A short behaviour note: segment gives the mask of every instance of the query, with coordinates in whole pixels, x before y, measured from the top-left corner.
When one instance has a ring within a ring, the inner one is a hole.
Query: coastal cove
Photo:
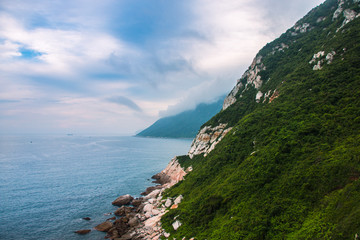
[[[188,139],[160,139],[129,137],[102,137],[78,136],[0,136],[0,239],[104,239],[104,233],[93,231],[86,235],[78,235],[73,232],[80,229],[92,229],[98,224],[113,216],[104,214],[113,212],[118,208],[110,204],[117,197],[124,194],[130,194],[135,197],[139,197],[142,191],[153,184],[150,177],[164,169],[174,156],[186,154],[192,141]],[[83,220],[84,217],[91,217],[90,221]]]

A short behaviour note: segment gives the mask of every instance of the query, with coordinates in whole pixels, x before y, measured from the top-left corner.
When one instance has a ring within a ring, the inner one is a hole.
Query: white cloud
[[[8,58],[14,57],[21,56],[21,54],[18,50],[20,47],[20,45],[16,43],[14,43],[10,41],[7,40],[3,42],[5,43],[0,43],[0,54],[4,59],[4,60]]]
[[[265,18],[265,10],[256,5],[252,4],[252,1],[236,1],[226,0],[209,2],[204,0],[193,1],[192,10],[195,17],[188,28],[188,32],[196,33],[194,38],[192,35],[185,34],[179,37],[167,39],[161,43],[167,49],[173,49],[169,52],[174,55],[178,55],[185,59],[191,67],[191,72],[182,71],[177,75],[173,73],[168,78],[176,76],[173,84],[179,88],[175,94],[179,102],[173,106],[170,105],[167,111],[161,113],[161,116],[172,115],[184,110],[191,108],[202,102],[208,102],[231,90],[237,79],[248,66],[258,50],[266,43],[272,40],[273,36],[267,32],[269,27]],[[182,86],[188,86],[183,89]]]
[[[163,116],[177,113],[194,107],[201,102],[208,102],[229,91],[248,66],[259,49],[289,27],[316,4],[311,0],[298,1],[269,0],[265,1],[235,0],[223,0],[217,1],[197,0],[170,3],[184,9],[172,13],[176,15],[172,30],[165,25],[158,35],[150,31],[141,44],[132,42],[133,39],[117,29],[127,23],[130,13],[125,13],[126,9],[137,10],[136,6],[128,9],[124,5],[152,3],[137,1],[120,1],[110,0],[94,1],[78,0],[48,1],[2,0],[0,5],[0,100],[4,100],[0,107],[0,112],[5,118],[0,120],[0,126],[11,126],[18,129],[55,129],[77,129],[84,132],[93,130],[99,132],[133,132],[155,121],[159,111]],[[142,111],[135,111],[123,105],[107,101],[110,97],[120,96],[139,106]],[[28,59],[20,55],[23,48],[42,54]],[[156,21],[166,22],[168,15],[154,12],[151,16],[165,18]],[[26,118],[35,126],[27,126]],[[119,21],[113,21],[115,15]],[[152,24],[151,20],[143,24]]]
[[[258,48],[271,39],[271,36],[265,35],[264,32],[267,28],[262,9],[256,6],[252,6],[251,1],[233,1],[227,0],[210,2],[203,0],[197,0],[195,9],[196,15],[200,17],[194,27],[208,37],[209,44],[200,44],[191,51],[196,51],[198,58],[198,66],[205,71],[212,71],[227,68],[231,68],[247,63],[248,59],[253,57]]]
[[[258,51],[267,43],[273,40],[293,24],[309,10],[316,5],[323,1],[319,0],[315,3],[309,0],[300,2],[294,1],[281,1],[277,0],[261,1],[255,1],[245,0],[241,1],[225,0],[217,1],[197,0],[193,2],[193,12],[196,17],[189,27],[198,36],[203,36],[200,38],[196,38],[184,36],[183,38],[167,39],[167,45],[179,51],[178,54],[184,57],[192,65],[193,71],[197,74],[185,79],[193,85],[185,90],[181,89],[181,96],[177,104],[168,107],[168,110],[161,113],[162,116],[171,115],[190,108],[194,108],[196,104],[213,100],[209,95],[215,97],[231,90],[237,80],[247,68]],[[178,85],[187,84],[179,81]],[[184,78],[178,78],[185,82]]]
[[[58,29],[38,28],[30,30],[26,29],[19,21],[8,15],[2,14],[0,17],[0,38],[7,39],[5,43],[7,48],[11,47],[11,54],[19,56],[19,48],[22,47],[41,53],[41,55],[37,57],[41,62],[24,61],[20,59],[12,62],[9,69],[15,70],[17,64],[21,64],[21,68],[24,72],[29,73],[47,75],[61,74],[62,75],[70,75],[83,74],[84,69],[88,69],[92,65],[104,65],[103,61],[114,55],[120,57],[135,51],[119,40],[105,33],[99,32],[93,32],[85,30],[64,30]],[[8,65],[1,64],[4,68],[8,68]]]

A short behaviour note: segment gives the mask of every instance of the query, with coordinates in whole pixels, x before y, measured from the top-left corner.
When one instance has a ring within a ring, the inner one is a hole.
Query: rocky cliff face
[[[259,56],[255,57],[250,67],[237,82],[235,86],[229,94],[224,101],[223,108],[223,110],[227,109],[230,106],[236,102],[237,98],[238,98],[242,97],[241,93],[245,91],[248,87],[252,86],[256,89],[258,89],[262,86],[263,82],[260,75],[259,76],[260,71],[265,70],[266,70],[266,68],[262,62],[262,56],[258,55]],[[263,95],[258,93],[255,99],[257,99]],[[240,91],[241,91],[240,96],[237,96],[239,92]]]
[[[227,124],[221,124],[219,125],[214,127],[208,126],[203,127],[199,132],[196,137],[193,141],[190,149],[188,153],[191,159],[195,155],[204,154],[204,157],[205,156],[215,148],[215,147],[232,128],[231,127],[227,128]]]
[[[233,89],[227,96],[224,101],[222,111],[226,110],[240,100],[249,91],[255,89],[255,92],[249,100],[259,103],[270,103],[280,96],[279,89],[285,81],[278,79],[262,78],[262,73],[268,70],[264,63],[264,60],[274,57],[287,51],[292,48],[297,44],[296,40],[290,42],[287,38],[282,39],[280,37],[279,42],[275,41],[268,46],[269,50],[258,53],[247,70],[237,82]],[[191,146],[189,154],[192,159],[194,155],[204,154],[205,156],[214,149],[217,144],[231,129],[225,118],[221,123],[216,126],[204,126],[198,133]],[[343,18],[342,22],[335,32],[337,32],[343,29],[345,25],[360,17],[360,13],[352,8],[352,2],[359,4],[359,0],[346,1],[344,0],[338,0],[336,8],[331,16],[331,21],[334,22],[338,19]],[[305,34],[315,30],[321,24],[329,18],[325,16],[320,16],[314,21],[307,21],[308,19],[301,20],[286,32],[287,37],[299,38]],[[321,70],[325,64],[331,64],[334,58],[337,53],[333,50],[326,52],[322,50],[313,54],[313,58],[309,62],[312,66],[314,71]],[[279,82],[270,87],[268,81],[275,81]],[[302,52],[301,47],[297,51]],[[347,51],[344,48],[342,52]]]
[[[174,157],[169,163],[166,168],[159,173],[153,176],[154,177],[151,178],[156,179],[156,183],[158,183],[162,185],[167,188],[172,186],[183,179],[186,174],[190,171],[191,171],[191,168],[186,169],[186,170],[181,167],[177,159],[177,157]]]
[[[260,90],[264,82],[259,73],[267,69],[261,60],[269,55],[273,55],[279,52],[283,52],[296,42],[286,43],[282,42],[272,48],[272,51],[263,56],[259,55],[256,56],[249,68],[237,82],[235,86],[225,99],[223,105],[223,110],[225,110],[236,102],[249,87],[254,87],[257,91],[255,99],[258,104],[263,96],[263,103],[270,97],[269,103],[277,97],[279,93],[276,89],[272,89],[265,93]],[[332,21],[337,20],[342,15],[344,19],[341,25],[336,32],[342,29],[344,26],[360,16],[360,14],[351,8],[351,1],[338,0],[337,8],[332,15]],[[319,17],[315,23],[305,22],[298,21],[289,31],[290,36],[292,37],[312,31],[315,27],[314,25],[318,24],[326,20],[326,17]],[[318,63],[313,66],[313,70],[322,70],[322,65],[325,61],[330,65],[336,52],[332,51],[326,54],[323,50],[314,55],[313,59],[308,63]],[[359,3],[359,0],[353,0],[354,3]]]
[[[225,110],[236,102],[240,97],[241,99],[243,93],[251,88],[255,88],[257,91],[257,93],[253,100],[259,103],[261,98],[264,94],[258,90],[262,87],[263,81],[259,73],[264,70],[266,70],[266,66],[262,62],[262,56],[258,54],[254,59],[250,67],[237,82],[235,86],[225,99],[224,101],[222,110]],[[221,123],[216,126],[205,126],[201,128],[193,142],[190,149],[189,154],[190,158],[192,158],[196,155],[203,154],[205,156],[212,151],[215,147],[232,128],[226,123]],[[279,51],[288,46],[283,43],[280,48],[276,49]]]

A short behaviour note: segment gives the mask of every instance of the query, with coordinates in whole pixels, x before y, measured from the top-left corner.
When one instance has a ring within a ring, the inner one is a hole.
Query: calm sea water
[[[164,168],[173,156],[186,154],[191,144],[191,140],[159,139],[128,137],[49,136],[0,136],[0,239],[80,239],[104,239],[105,234],[94,230],[87,235],[80,236],[72,232],[81,229],[90,229],[110,217],[104,214],[113,212],[116,208],[110,204],[118,195],[129,194],[137,196],[147,187],[152,185],[150,177]],[[91,221],[84,221],[82,217],[90,217]]]

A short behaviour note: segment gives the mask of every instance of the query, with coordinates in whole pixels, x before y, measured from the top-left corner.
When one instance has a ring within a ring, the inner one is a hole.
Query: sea
[[[104,233],[93,230],[88,235],[78,235],[73,232],[82,229],[92,229],[98,224],[113,216],[112,214],[117,208],[110,203],[120,195],[129,194],[137,198],[148,187],[153,185],[151,176],[161,171],[174,156],[187,154],[191,144],[191,139],[171,139],[107,136],[79,136],[75,135],[53,136],[46,135],[39,136],[27,135],[25,136],[0,136],[0,240],[10,240],[21,239],[36,240],[44,239],[49,240],[69,240],[104,239]],[[85,221],[83,217],[90,217],[91,221]]]

